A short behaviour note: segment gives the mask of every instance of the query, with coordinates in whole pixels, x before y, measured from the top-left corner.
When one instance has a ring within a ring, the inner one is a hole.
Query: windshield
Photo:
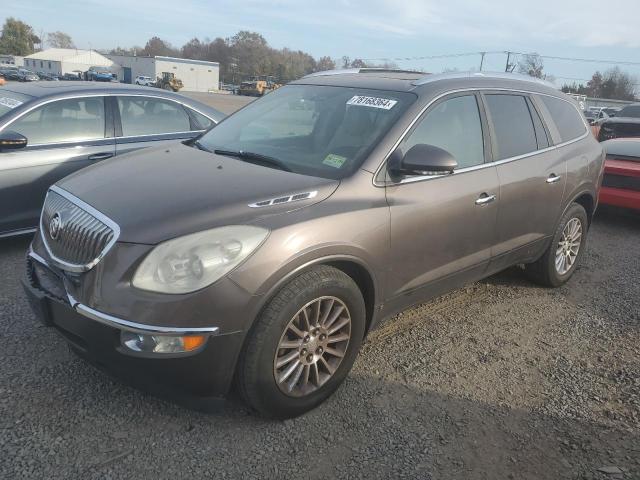
[[[4,90],[0,90],[0,117],[4,116],[8,112],[18,107],[30,99],[31,97],[10,91]]]
[[[629,106],[622,108],[617,115],[617,116],[622,117],[629,117],[640,118],[640,105],[631,105],[633,106]]]
[[[362,163],[368,154],[417,96],[410,93],[327,86],[303,85],[290,85],[279,89],[258,100],[224,120],[200,139],[198,144],[210,151],[219,150],[251,153],[272,158],[292,172],[334,179],[344,178],[352,174]]]

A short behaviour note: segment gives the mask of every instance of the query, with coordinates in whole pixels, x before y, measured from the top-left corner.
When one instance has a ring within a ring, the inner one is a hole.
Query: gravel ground
[[[516,268],[407,311],[371,333],[348,380],[331,400],[302,418],[275,423],[251,416],[242,405],[231,403],[224,412],[207,414],[187,410],[126,387],[73,356],[55,332],[36,323],[18,283],[28,238],[0,241],[0,478],[103,479],[132,478],[299,478],[302,471],[307,478],[538,479],[640,479],[640,218],[602,211],[595,219],[583,263],[569,284],[557,290],[542,289],[526,282]]]

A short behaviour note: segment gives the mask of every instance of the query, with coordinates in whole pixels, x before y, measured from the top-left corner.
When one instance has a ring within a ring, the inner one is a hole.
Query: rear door
[[[159,145],[179,140],[187,140],[195,137],[208,128],[208,125],[202,125],[203,121],[201,117],[206,118],[178,102],[164,98],[137,95],[112,97],[113,107],[116,114],[116,153],[120,154],[142,148]]]
[[[28,146],[19,150],[0,152],[0,233],[36,228],[44,197],[49,186],[75,171],[101,160],[111,157],[115,154],[115,142],[113,136],[113,122],[102,96],[61,99],[43,104],[26,113],[4,127],[3,131],[16,131],[28,139]]]
[[[560,214],[566,179],[566,160],[550,147],[550,134],[544,123],[534,100],[527,93],[503,92],[484,92],[483,97],[491,130],[493,159],[496,163],[500,186],[500,203],[498,211],[497,240],[493,250],[491,270],[496,271],[522,261],[529,260],[541,253],[546,239],[553,233]]]

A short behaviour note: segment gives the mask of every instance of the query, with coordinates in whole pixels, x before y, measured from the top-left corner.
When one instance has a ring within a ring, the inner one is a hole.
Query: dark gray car
[[[365,335],[383,319],[415,304],[520,263],[528,276],[544,286],[559,286],[569,280],[582,256],[602,177],[603,152],[573,100],[545,83],[510,75],[458,75],[426,76],[404,72],[363,70],[320,73],[301,79],[260,99],[227,118],[195,143],[141,151],[77,173],[54,185],[47,195],[40,227],[29,252],[26,290],[39,317],[62,333],[77,353],[139,386],[211,400],[226,395],[233,383],[249,406],[264,414],[280,418],[301,414],[327,399],[348,374]]]
[[[89,82],[68,82],[61,84],[39,82],[31,84],[10,84],[0,88],[0,237],[28,232],[35,230],[44,198],[49,186],[70,173],[97,162],[132,150],[170,141],[191,139],[221,120],[225,116],[216,110],[184,96],[157,90],[121,84],[96,84]]]

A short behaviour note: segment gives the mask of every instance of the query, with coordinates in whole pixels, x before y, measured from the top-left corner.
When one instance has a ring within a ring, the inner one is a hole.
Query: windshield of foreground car
[[[7,113],[21,105],[31,99],[31,97],[7,90],[3,88],[0,91],[0,118]]]
[[[344,178],[352,174],[362,163],[369,153],[417,96],[410,93],[342,87],[306,85],[289,85],[274,91],[227,118],[199,139],[199,145],[210,151],[247,152],[276,160],[279,164],[296,173],[334,179]],[[243,159],[237,153],[236,158]]]

